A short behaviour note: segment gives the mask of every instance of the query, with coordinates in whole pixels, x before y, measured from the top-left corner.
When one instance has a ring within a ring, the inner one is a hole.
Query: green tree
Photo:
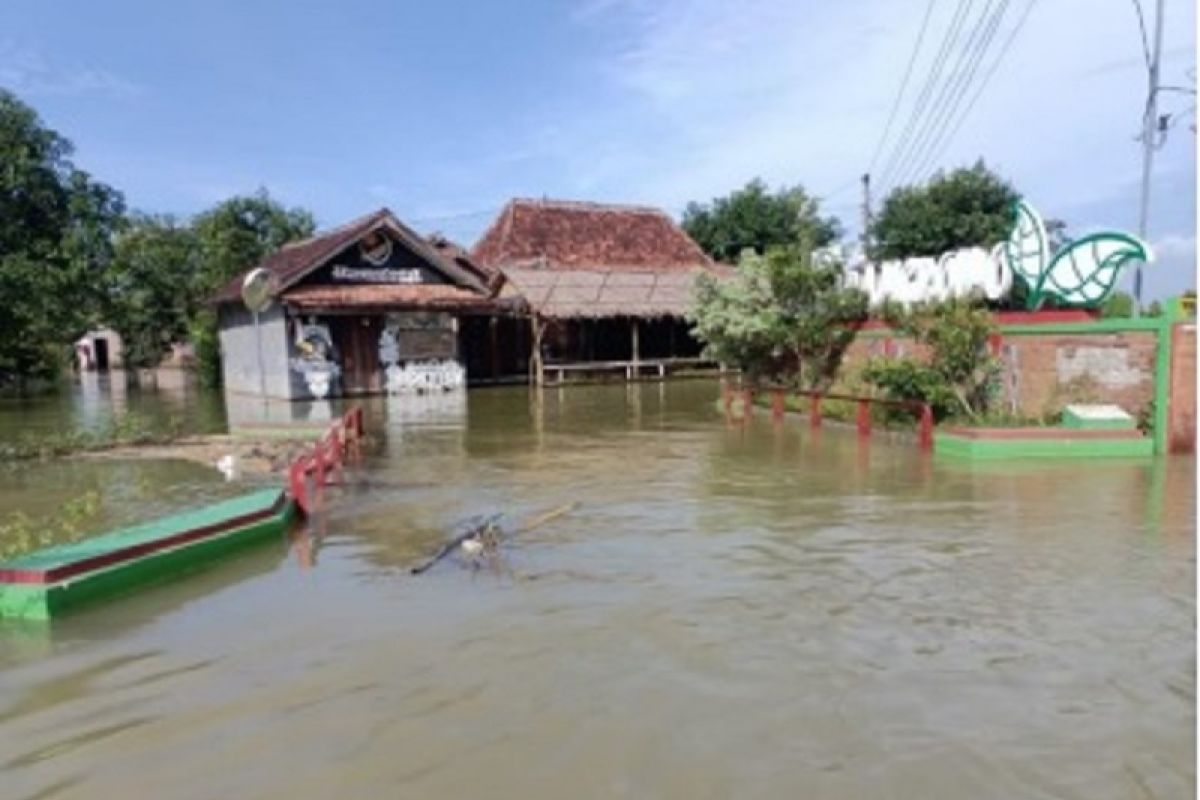
[[[187,338],[189,324],[203,306],[206,291],[200,284],[198,239],[190,227],[180,225],[172,217],[135,216],[116,239],[113,263],[108,273],[105,319],[122,337],[125,364],[132,367],[152,367],[159,363],[172,344]]]
[[[305,209],[285,207],[262,190],[255,195],[234,197],[199,215],[192,225],[198,248],[198,287],[207,299],[230,280],[261,262],[267,255],[289,242],[311,236],[315,228],[313,215]],[[188,330],[196,355],[200,377],[206,384],[215,385],[220,382],[220,356],[216,314],[210,307],[201,307],[189,324]]]
[[[1102,318],[1129,318],[1133,316],[1134,302],[1133,296],[1123,291],[1115,291],[1104,302],[1100,309]]]
[[[205,289],[214,292],[234,277],[255,266],[267,256],[287,243],[311,236],[316,228],[312,214],[304,209],[286,207],[274,199],[264,189],[253,195],[232,197],[196,217],[192,224],[201,252],[200,276]]]
[[[907,308],[892,303],[885,307],[884,316],[893,329],[911,339],[926,351],[925,358],[874,358],[863,368],[862,377],[891,399],[930,403],[937,418],[962,414],[975,419],[986,410],[991,388],[1000,367],[999,362],[989,354],[988,339],[996,331],[991,313],[971,298],[958,298],[935,304],[918,304]]]
[[[827,386],[833,379],[846,349],[856,334],[855,324],[867,317],[867,295],[857,290],[841,288],[841,265],[813,260],[810,248],[800,245],[769,249],[765,256],[746,249],[734,276],[724,279],[706,275],[698,279],[694,304],[689,316],[695,336],[704,343],[709,357],[740,368],[751,381],[772,380],[792,381],[809,388]]]
[[[72,143],[44,125],[35,112],[9,92],[0,89],[0,305],[0,383],[23,391],[33,379],[50,378],[63,366],[68,345],[95,321],[102,292],[103,274],[112,257],[112,232],[118,227],[124,208],[121,194],[97,181],[71,163]]]
[[[920,256],[936,256],[956,249],[975,246],[991,247],[1005,238],[1011,225],[1011,207],[1019,197],[1012,186],[979,161],[972,168],[961,168],[946,174],[939,174],[926,185],[899,187],[888,195],[879,214],[871,225],[871,256],[877,260],[896,260]]]
[[[681,225],[706,253],[718,261],[731,262],[748,248],[761,255],[774,246],[796,245],[807,242],[816,247],[827,245],[838,236],[839,226],[835,218],[820,216],[818,200],[806,193],[802,186],[782,187],[773,193],[761,179],[755,179],[725,197],[716,198],[707,204],[689,203],[684,212]]]

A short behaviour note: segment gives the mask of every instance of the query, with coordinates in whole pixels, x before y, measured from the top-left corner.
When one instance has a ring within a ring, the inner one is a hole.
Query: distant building
[[[508,280],[503,292],[526,302],[533,322],[535,373],[557,365],[585,370],[589,363],[629,364],[637,369],[649,362],[663,369],[670,363],[696,359],[701,350],[684,317],[692,301],[692,289],[699,274],[726,274],[728,268],[715,264],[665,212],[649,207],[535,199],[514,199],[507,204],[471,251],[475,262],[502,275]]]
[[[118,370],[123,368],[123,346],[121,336],[109,328],[101,328],[89,332],[74,343],[74,350],[77,369],[81,372]]]

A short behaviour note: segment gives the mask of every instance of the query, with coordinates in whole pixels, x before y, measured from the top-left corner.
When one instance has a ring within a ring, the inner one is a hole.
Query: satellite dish
[[[253,313],[258,313],[264,310],[271,304],[271,274],[263,268],[256,268],[247,274],[242,282],[241,297],[247,309]]]

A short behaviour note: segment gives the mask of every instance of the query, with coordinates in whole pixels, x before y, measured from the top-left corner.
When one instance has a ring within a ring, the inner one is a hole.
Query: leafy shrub
[[[988,339],[995,329],[990,313],[969,298],[958,298],[936,304],[918,304],[907,308],[891,305],[884,308],[885,318],[897,332],[904,334],[928,350],[929,359],[919,361],[911,358],[891,359],[873,359],[865,368],[862,377],[891,399],[930,403],[937,419],[963,414],[974,419],[986,412],[993,384],[1001,365],[988,352]]]
[[[765,380],[797,383],[808,388],[824,388],[831,382],[856,332],[853,324],[866,318],[868,298],[860,291],[841,288],[841,267],[834,263],[817,263],[805,247],[775,248],[762,257],[751,251],[744,252],[735,277],[721,280],[705,274],[697,283],[694,303],[688,317],[697,338],[705,344],[706,355],[741,369],[753,383]]]

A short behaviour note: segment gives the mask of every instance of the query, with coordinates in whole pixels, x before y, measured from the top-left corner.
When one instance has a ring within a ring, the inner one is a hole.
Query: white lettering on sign
[[[846,272],[846,286],[864,291],[869,296],[872,306],[888,300],[904,303],[943,300],[976,292],[993,301],[1006,297],[1012,287],[1013,277],[998,246],[989,252],[978,247],[954,251],[937,258],[915,258],[878,264],[862,261],[849,267]]]
[[[976,247],[957,250],[937,256],[873,263],[860,252],[850,257],[835,246],[813,254],[818,258],[846,263],[845,286],[866,292],[872,305],[890,301],[906,304],[979,294],[994,302],[1009,296],[1016,280],[1026,285],[1026,310],[1037,311],[1048,298],[1066,306],[1098,308],[1115,288],[1122,268],[1131,263],[1149,263],[1153,257],[1149,246],[1139,238],[1120,232],[1098,232],[1053,247],[1040,214],[1029,204],[1019,200],[1013,207],[1013,223],[1007,238],[988,251]]]
[[[423,283],[420,269],[353,268],[342,265],[334,265],[331,275],[333,280],[357,283],[417,284]]]

